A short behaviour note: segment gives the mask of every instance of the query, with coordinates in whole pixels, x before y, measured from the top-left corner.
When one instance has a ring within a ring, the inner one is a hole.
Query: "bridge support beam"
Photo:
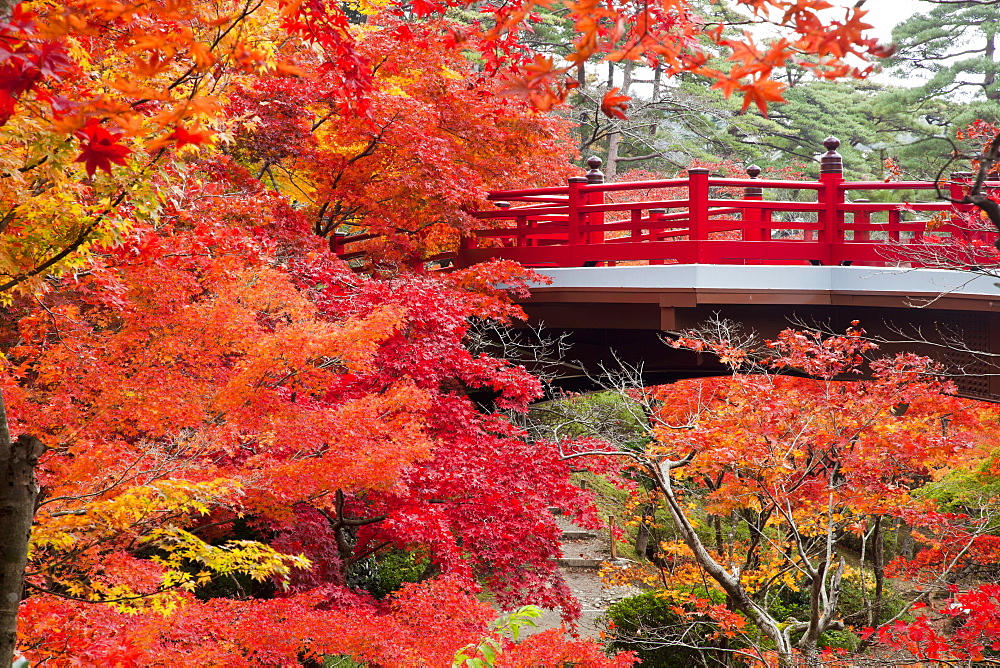
[[[533,324],[541,323],[553,334],[565,334],[571,347],[566,359],[594,374],[620,360],[631,366],[642,366],[647,384],[727,373],[727,369],[707,356],[667,347],[661,340],[661,332],[692,329],[714,318],[727,318],[767,338],[775,338],[781,330],[790,327],[841,333],[856,319],[873,336],[898,343],[882,345],[881,353],[913,352],[933,357],[947,366],[963,396],[1000,402],[1000,362],[991,366],[990,358],[973,354],[979,350],[1000,360],[1000,295],[989,278],[973,279],[966,273],[931,270],[899,270],[865,267],[750,267],[673,265],[669,266],[547,270],[554,284],[539,287],[522,305]],[[587,374],[567,368],[566,376],[557,384],[574,391],[596,389]],[[972,280],[967,287],[945,294],[947,280],[959,286]],[[826,274],[826,287],[806,279]]]

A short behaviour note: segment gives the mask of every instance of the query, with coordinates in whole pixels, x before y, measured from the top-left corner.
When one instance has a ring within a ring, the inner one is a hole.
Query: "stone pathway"
[[[583,610],[577,631],[583,637],[599,638],[602,627],[600,620],[610,604],[625,597],[641,593],[638,587],[605,586],[598,574],[601,563],[610,559],[610,547],[607,531],[597,533],[581,529],[562,516],[557,516],[557,522],[563,530],[562,557],[559,561],[562,573],[574,596],[579,600]],[[559,611],[545,610],[537,621],[539,625],[530,632],[535,633],[561,626]]]

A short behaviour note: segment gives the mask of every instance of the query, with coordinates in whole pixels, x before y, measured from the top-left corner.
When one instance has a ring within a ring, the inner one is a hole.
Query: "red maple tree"
[[[538,386],[523,370],[463,347],[468,318],[505,319],[516,312],[490,285],[522,278],[515,267],[484,267],[449,277],[361,278],[346,269],[313,234],[334,235],[341,226],[356,226],[378,238],[391,275],[415,252],[420,259],[454,243],[483,184],[519,178],[495,155],[501,145],[547,177],[564,167],[558,124],[500,95],[503,89],[545,108],[568,90],[559,67],[520,46],[517,27],[533,20],[530,3],[485,8],[491,25],[459,26],[435,18],[452,3],[387,4],[362,21],[345,5],[317,0],[268,0],[252,3],[74,1],[60,4],[7,2],[0,9],[0,124],[3,128],[0,296],[3,300],[0,459],[10,462],[0,494],[12,511],[2,533],[27,538],[37,505],[28,572],[24,646],[31,659],[145,665],[182,653],[209,663],[294,661],[299,654],[370,654],[360,639],[386,624],[407,626],[403,609],[360,601],[343,588],[352,564],[386,546],[421,547],[448,578],[409,589],[429,615],[432,599],[481,619],[468,594],[482,577],[507,604],[528,598],[574,610],[548,558],[556,544],[548,504],[585,513],[584,499],[550,451],[530,444],[498,411],[475,411],[463,388],[487,388],[502,409],[521,410]],[[824,73],[842,67],[841,55],[879,53],[861,34],[863,11],[852,9],[843,21],[821,19],[822,2],[754,0],[747,7],[783,9],[793,43],[761,53],[748,41],[722,41],[721,27],[707,36],[732,49],[738,66],[726,74],[708,69],[693,36],[706,32],[683,2],[658,11],[573,4],[578,56],[656,57],[672,72],[699,72],[743,93],[746,105],[779,99],[770,72],[791,58]],[[27,545],[21,538],[2,544],[0,664],[11,652]],[[370,650],[373,661],[407,662],[415,651],[438,658],[469,629],[444,627],[441,647]],[[269,651],[253,640],[262,620],[272,626],[290,619],[302,622]],[[274,548],[299,544],[321,567],[305,578],[306,559]],[[482,55],[482,73],[458,55],[467,48]],[[326,531],[333,541],[317,548],[306,528]],[[206,588],[222,579],[235,588],[213,597]],[[627,101],[610,99],[607,108],[620,111]]]

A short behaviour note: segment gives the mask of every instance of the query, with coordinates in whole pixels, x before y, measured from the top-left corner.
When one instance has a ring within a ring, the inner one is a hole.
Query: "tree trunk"
[[[0,635],[0,666],[10,666],[13,661],[17,637],[17,615],[24,588],[23,578],[26,564],[27,552],[38,489],[34,474],[36,464],[45,447],[36,437],[23,434],[16,439],[11,439],[2,393],[0,393],[0,537]]]
[[[661,101],[662,80],[662,65],[659,61],[655,64],[653,79],[652,102],[656,103]],[[657,134],[658,126],[656,122],[653,122],[648,128],[648,133],[652,138]]]
[[[639,559],[645,558],[649,542],[649,530],[644,520],[639,525],[634,544],[634,551]]]
[[[911,527],[905,521],[900,519],[897,529],[897,545],[896,556],[902,556],[908,559],[913,559],[915,551],[915,546]]]
[[[793,668],[795,664],[794,654],[788,638],[782,631],[778,623],[767,610],[753,600],[740,582],[738,573],[729,572],[711,556],[685,512],[684,506],[677,500],[672,487],[671,470],[684,466],[694,457],[692,453],[684,460],[677,462],[663,462],[648,466],[667,504],[667,508],[675,527],[699,564],[723,589],[732,600],[737,609],[743,612],[774,642],[777,655],[779,668]]]
[[[611,120],[613,128],[609,133],[609,138],[607,159],[604,164],[605,182],[615,182],[618,166],[623,123]],[[629,96],[632,82],[635,63],[630,60],[625,62],[623,69],[623,82],[619,89],[619,94]],[[614,85],[614,63],[609,60],[609,91]]]
[[[984,54],[985,59],[988,63],[985,71],[983,88],[986,98],[993,101],[1000,99],[1000,91],[993,88],[996,81],[996,74],[993,68],[995,65],[995,36],[991,33],[987,35],[987,41]]]
[[[872,563],[875,580],[875,586],[874,599],[872,605],[872,617],[873,621],[872,626],[876,626],[881,622],[882,603],[885,577],[884,570],[884,544],[883,519],[881,516],[876,518],[874,528]]]
[[[607,159],[604,166],[606,182],[613,182],[616,177],[620,140],[621,134],[617,128],[609,134],[609,141]]]

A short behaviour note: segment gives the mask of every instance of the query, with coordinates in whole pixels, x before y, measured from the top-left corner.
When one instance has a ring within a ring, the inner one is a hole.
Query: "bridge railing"
[[[845,182],[839,141],[831,137],[825,141],[819,181],[760,180],[760,168],[747,168],[748,179],[710,177],[708,169],[689,169],[687,178],[605,184],[599,158],[590,158],[587,176],[571,177],[566,186],[491,192],[489,198],[496,202],[496,210],[475,212],[476,217],[492,223],[465,239],[456,261],[460,267],[493,258],[507,258],[536,267],[609,266],[621,263],[802,264],[898,265],[905,262],[906,246],[923,244],[929,215],[935,215],[935,236],[979,236],[990,242],[997,236],[971,230],[961,219],[973,207],[941,201],[873,202],[863,196],[874,191],[934,191],[938,186],[932,182]],[[961,198],[971,182],[971,173],[955,173],[946,186],[952,198]],[[815,192],[814,199],[796,200],[802,192]],[[787,193],[783,199],[774,199],[772,193]]]

